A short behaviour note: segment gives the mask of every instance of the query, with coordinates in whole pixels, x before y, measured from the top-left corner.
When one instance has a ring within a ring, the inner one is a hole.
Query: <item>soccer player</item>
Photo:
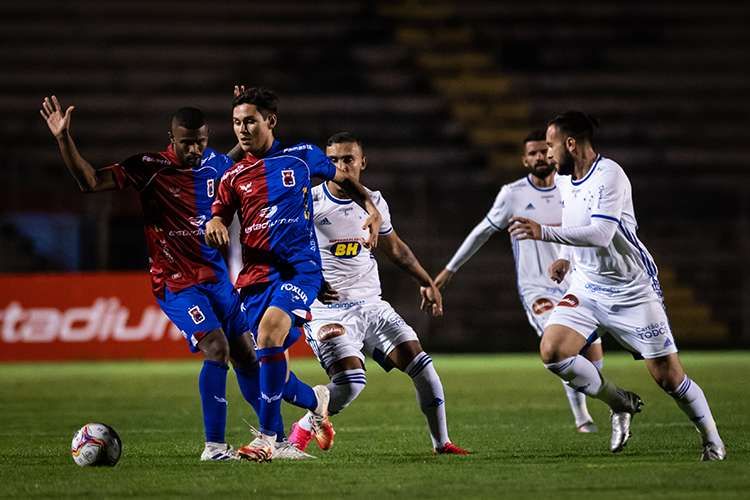
[[[278,97],[269,89],[249,88],[233,99],[233,118],[234,130],[246,157],[226,172],[221,180],[212,210],[213,217],[207,224],[206,241],[220,248],[228,243],[227,227],[236,211],[240,215],[243,267],[236,282],[250,326],[257,339],[257,352],[260,363],[260,429],[253,441],[237,451],[242,458],[260,462],[272,459],[273,444],[280,419],[281,398],[313,412],[332,436],[333,431],[326,417],[330,393],[324,384],[312,388],[287,371],[286,350],[301,336],[301,327],[310,317],[310,306],[322,286],[321,262],[312,221],[311,177],[318,177],[336,182],[368,213],[361,227],[371,232],[364,244],[375,247],[382,218],[365,189],[352,176],[337,170],[319,148],[304,142],[286,148],[273,137],[278,120]]]
[[[525,138],[521,160],[529,172],[526,176],[501,188],[492,207],[482,221],[474,227],[446,266],[435,279],[436,285],[442,290],[448,285],[455,274],[486,242],[492,235],[508,227],[512,216],[534,217],[547,225],[560,225],[562,216],[562,205],[559,191],[555,185],[556,169],[546,162],[547,149],[544,131],[534,131]],[[567,280],[557,284],[550,279],[547,271],[549,266],[558,259],[561,248],[559,244],[533,241],[516,241],[511,238],[516,270],[518,292],[529,322],[540,338],[543,333],[545,324],[555,306],[563,297],[568,285]],[[596,432],[597,428],[588,410],[584,394],[563,383],[577,431],[583,433]],[[601,340],[597,340],[582,353],[601,371],[603,361]]]
[[[547,368],[576,389],[607,404],[612,410],[612,433],[610,447],[612,452],[620,452],[629,440],[632,415],[640,411],[642,402],[638,395],[620,388],[603,376],[593,363],[578,353],[595,336],[591,332],[602,326],[636,357],[644,358],[647,369],[660,387],[669,394],[695,425],[702,436],[702,460],[724,460],[726,451],[705,396],[699,385],[687,376],[680,362],[675,342],[665,310],[655,264],[644,244],[636,236],[637,225],[629,179],[621,167],[614,161],[597,154],[592,143],[596,123],[582,112],[569,111],[553,118],[548,124],[546,135],[548,161],[561,173],[572,174],[557,179],[563,202],[562,227],[542,225],[528,218],[513,217],[509,231],[515,239],[548,241],[572,246],[571,284],[565,296],[555,308],[546,326],[540,347],[541,357]],[[551,274],[560,280],[570,271],[571,261],[561,260],[552,265]]]
[[[429,355],[423,351],[416,334],[386,301],[382,300],[378,266],[371,249],[366,246],[367,234],[361,226],[368,213],[353,203],[347,192],[334,182],[330,181],[312,188],[315,229],[320,247],[325,280],[330,287],[323,303],[317,300],[312,307],[313,320],[305,325],[306,339],[332,381],[327,385],[331,395],[328,411],[333,416],[353,402],[366,385],[363,349],[388,372],[394,367],[409,375],[415,387],[419,405],[426,418],[433,448],[438,453],[466,455],[466,451],[451,443],[448,435],[443,387]],[[411,250],[398,236],[392,226],[387,203],[379,192],[369,192],[383,218],[378,246],[389,259],[413,277],[419,285],[424,305],[436,316],[442,315],[442,300],[438,289]],[[359,180],[367,162],[360,140],[349,132],[340,132],[327,141],[326,154],[339,170]],[[319,417],[309,412],[292,426],[289,441],[304,451],[314,436],[322,449],[328,449],[334,443],[329,437],[316,432]]]
[[[95,192],[133,187],[139,194],[144,216],[144,229],[149,255],[152,290],[162,310],[184,335],[192,352],[202,351],[204,360],[199,379],[206,443],[200,459],[206,461],[221,461],[236,458],[234,450],[224,441],[227,409],[226,386],[228,363],[232,361],[242,394],[258,413],[259,407],[258,366],[246,318],[242,312],[239,295],[232,286],[224,259],[217,250],[207,245],[204,238],[205,226],[215,194],[218,179],[234,161],[208,147],[208,130],[202,111],[189,107],[181,108],[172,116],[168,134],[170,143],[163,152],[141,153],[102,169],[95,169],[79,153],[70,131],[73,105],[63,112],[57,97],[44,98],[40,112],[56,139],[65,164],[83,192]],[[231,154],[242,152],[238,147]]]

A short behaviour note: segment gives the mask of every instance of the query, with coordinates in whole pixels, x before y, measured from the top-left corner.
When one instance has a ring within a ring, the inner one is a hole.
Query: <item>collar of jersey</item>
[[[323,186],[323,190],[326,196],[333,202],[337,204],[344,205],[346,205],[352,203],[351,199],[347,200],[341,199],[334,196],[330,193],[327,187],[327,185],[325,182],[321,185]]]
[[[263,157],[267,157],[275,154],[281,151],[282,147],[281,143],[278,139],[274,139],[274,140],[270,148],[263,155]]]
[[[530,177],[530,173],[526,178],[529,184],[535,189],[539,191],[545,192],[554,190],[558,186],[554,185],[551,187],[545,188],[541,188],[535,185],[532,181]]]
[[[590,169],[588,173],[580,180],[572,180],[571,178],[571,183],[576,186],[580,185],[581,184],[587,180],[592,174],[596,168],[599,162],[602,158],[603,157],[599,154],[596,159],[593,165]]]

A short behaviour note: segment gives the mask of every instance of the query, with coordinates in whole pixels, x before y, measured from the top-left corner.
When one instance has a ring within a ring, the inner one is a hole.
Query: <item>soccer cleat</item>
[[[434,449],[434,454],[445,454],[460,455],[465,456],[470,454],[470,452],[456,445],[451,442],[447,442],[444,446]]]
[[[594,422],[590,421],[582,424],[577,427],[576,429],[578,433],[594,433],[598,432],[598,427]]]
[[[292,424],[291,431],[289,437],[289,442],[295,446],[298,450],[303,451],[305,450],[313,438],[313,432],[304,429],[296,422]]]
[[[714,443],[710,442],[704,444],[702,454],[700,460],[703,461],[723,461],[726,457],[726,449],[723,443]]]
[[[238,449],[237,454],[240,459],[243,459],[258,462],[264,462],[272,460],[275,447],[275,436],[268,436],[261,433],[257,432],[254,440],[248,444]]]
[[[335,431],[333,425],[327,417],[320,418],[314,415],[310,420],[312,424],[312,433],[320,449],[326,451],[331,449],[334,443]]]
[[[238,460],[237,452],[228,444],[224,443],[216,443],[214,444],[206,444],[200,458],[201,461],[219,461]]]
[[[620,390],[621,401],[617,408],[611,409],[611,430],[610,451],[613,453],[618,453],[624,448],[631,436],[630,428],[633,415],[640,412],[644,403],[638,395],[630,391]]]
[[[317,459],[317,457],[306,453],[298,448],[290,441],[284,441],[282,442],[277,442],[273,452],[272,459],[283,460],[298,460]]]
[[[312,388],[317,398],[317,404],[316,409],[311,411],[315,416],[322,417],[328,417],[328,406],[330,399],[330,391],[326,386],[322,385],[317,385]]]

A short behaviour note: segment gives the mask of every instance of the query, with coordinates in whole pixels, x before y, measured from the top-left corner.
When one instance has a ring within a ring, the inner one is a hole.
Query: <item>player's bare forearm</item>
[[[417,281],[420,286],[426,287],[431,286],[433,282],[430,276],[423,267],[408,245],[399,238],[395,231],[381,238],[381,249],[392,262],[405,271]]]
[[[66,130],[57,137],[58,146],[67,169],[71,175],[76,181],[82,192],[94,192],[115,189],[116,185],[112,172],[108,172],[97,171],[79,152],[69,132]]]

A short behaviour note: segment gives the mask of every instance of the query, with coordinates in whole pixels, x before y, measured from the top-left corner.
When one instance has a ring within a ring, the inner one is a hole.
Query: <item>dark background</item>
[[[321,144],[334,132],[349,129],[363,138],[370,166],[362,181],[388,198],[395,227],[434,275],[443,267],[469,230],[485,215],[501,185],[524,175],[520,162],[521,140],[531,128],[541,128],[553,114],[573,107],[594,114],[602,124],[597,141],[599,151],[621,164],[631,179],[641,238],[656,257],[674,330],[682,346],[743,347],[750,345],[750,273],[744,259],[750,254],[750,198],[747,194],[750,32],[746,26],[750,8],[741,2],[626,2],[604,0],[591,5],[571,5],[553,0],[511,1],[370,2],[342,0],[253,2],[33,0],[0,5],[0,187],[0,272],[147,269],[138,202],[134,192],[82,195],[63,167],[55,142],[37,111],[44,96],[55,93],[65,105],[76,104],[72,129],[82,154],[97,167],[140,152],[164,149],[169,115],[180,106],[195,105],[208,113],[212,146],[225,151],[234,146],[229,112],[233,84],[273,87],[281,97],[279,136],[284,142],[302,139]],[[380,258],[385,296],[419,332],[429,350],[486,351],[534,349],[536,341],[517,298],[513,262],[506,234],[498,234],[458,273],[445,296],[446,318],[432,321],[417,311],[417,288],[408,276]]]

